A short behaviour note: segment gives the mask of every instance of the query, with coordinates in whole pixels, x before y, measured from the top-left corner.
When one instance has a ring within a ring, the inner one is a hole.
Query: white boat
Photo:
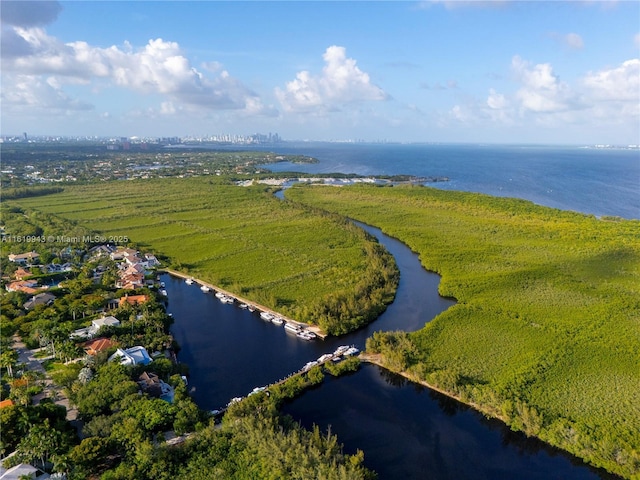
[[[331,354],[325,354],[323,355],[317,359],[318,364],[319,363],[323,363],[331,359],[334,356]]]
[[[225,294],[221,292],[217,292],[216,291],[215,296],[220,299],[226,296],[225,295]]]
[[[248,307],[248,305],[244,303],[241,303],[239,306],[239,308],[243,309],[247,309]]]
[[[234,298],[226,295],[225,295],[220,298],[219,298],[222,303],[226,303],[229,304],[234,303]]]
[[[168,294],[166,290],[165,289],[161,289],[163,290],[160,290],[160,294],[164,296],[167,296]]]
[[[303,339],[306,340],[312,340],[317,337],[312,332],[304,331],[299,331],[297,334],[298,337]]]
[[[203,291],[202,292],[206,293],[210,292],[211,289],[207,286],[205,285],[203,285],[199,288]]]
[[[189,284],[187,285],[192,285],[194,283],[193,279],[189,278],[185,280],[185,283]]]
[[[261,312],[260,314],[260,318],[266,321],[271,321],[274,317],[273,315],[267,312]]]
[[[307,371],[313,367],[319,364],[318,363],[317,361],[311,361],[313,362],[308,362],[302,369],[303,371]]]
[[[248,308],[249,311],[251,312],[255,312],[256,308],[253,305],[249,305]]]
[[[165,282],[161,282],[160,285],[163,289],[165,286]]]
[[[282,318],[275,316],[274,316],[271,320],[272,323],[279,326],[283,325],[284,321]]]
[[[348,356],[355,355],[359,353],[359,349],[358,349],[355,347],[351,347],[346,351],[344,352],[344,356]]]
[[[344,354],[350,347],[351,346],[344,345],[342,346],[340,346],[335,350],[334,355],[339,356]]]
[[[290,323],[286,322],[284,328],[288,331],[296,334],[300,332],[300,327],[292,323]]]

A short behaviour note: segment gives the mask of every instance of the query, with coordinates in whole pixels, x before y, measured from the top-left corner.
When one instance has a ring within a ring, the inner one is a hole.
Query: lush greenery
[[[191,178],[120,182],[108,182],[84,186],[66,186],[64,193],[13,200],[10,208],[20,211],[26,223],[32,215],[67,219],[73,232],[77,228],[98,232],[108,239],[127,237],[141,249],[153,251],[175,268],[283,313],[291,318],[316,324],[331,334],[340,334],[354,329],[376,318],[393,298],[398,279],[397,269],[392,257],[370,236],[342,218],[273,198],[272,186],[239,187],[225,179],[211,178]]]
[[[381,227],[384,232],[401,240],[418,253],[425,268],[442,274],[440,293],[458,299],[458,303],[416,333],[378,333],[366,345],[369,352],[381,352],[390,368],[443,389],[507,422],[512,428],[536,436],[573,453],[591,463],[627,477],[640,475],[640,232],[640,222],[634,220],[606,219],[542,207],[526,201],[420,187],[391,187],[354,186],[341,188],[297,187],[286,191],[289,199],[332,211]]]

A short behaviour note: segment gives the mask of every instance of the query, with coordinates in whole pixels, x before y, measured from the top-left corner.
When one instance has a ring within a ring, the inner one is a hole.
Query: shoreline
[[[185,273],[168,268],[162,268],[157,270],[158,273],[165,273],[178,278],[187,279],[191,279],[200,286],[205,286],[209,288],[213,291],[220,292],[241,302],[254,307],[258,310],[272,314],[282,318],[285,322],[294,324],[313,332],[320,339],[325,340],[328,335],[321,330],[319,326],[298,321],[290,318],[278,312],[256,302],[246,299],[226,290]]]
[[[490,419],[498,420],[506,427],[516,433],[521,433],[528,438],[532,438],[557,451],[571,458],[579,461],[588,467],[609,476],[612,478],[624,478],[603,468],[589,463],[584,459],[567,450],[561,448],[548,442],[536,435],[528,435],[522,431],[512,430],[510,425],[500,416],[485,409],[480,405],[473,402],[466,401],[455,395],[445,390],[430,384],[426,381],[417,379],[406,371],[394,371],[382,363],[382,354],[373,354],[362,352],[357,356],[362,362],[377,366],[402,377],[411,382],[425,387],[460,403],[468,407]]]

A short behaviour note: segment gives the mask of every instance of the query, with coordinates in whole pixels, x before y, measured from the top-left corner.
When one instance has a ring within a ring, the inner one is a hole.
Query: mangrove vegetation
[[[440,294],[457,298],[459,302],[415,333],[395,332],[377,333],[367,341],[367,352],[381,354],[383,365],[443,390],[491,415],[503,419],[511,428],[542,439],[591,463],[628,478],[640,475],[640,234],[640,222],[634,220],[606,219],[538,206],[528,201],[422,187],[378,187],[365,185],[340,188],[301,186],[287,190],[287,198],[350,217],[379,227],[388,235],[398,238],[419,254],[423,266],[442,275]]]

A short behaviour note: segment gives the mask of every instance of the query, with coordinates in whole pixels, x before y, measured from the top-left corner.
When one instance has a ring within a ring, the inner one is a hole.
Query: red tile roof
[[[95,355],[112,347],[116,346],[115,342],[107,338],[100,338],[85,343],[83,346],[88,355]]]

